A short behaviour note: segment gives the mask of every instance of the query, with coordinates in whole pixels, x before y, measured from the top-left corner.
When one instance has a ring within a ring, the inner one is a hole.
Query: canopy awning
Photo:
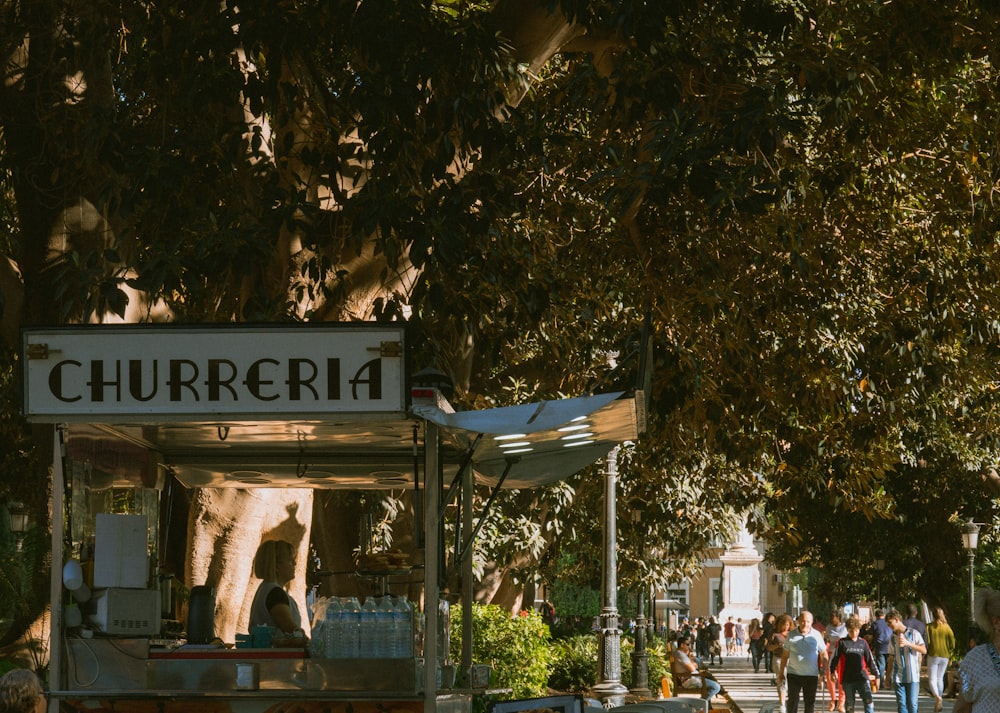
[[[169,472],[187,487],[299,487],[325,489],[404,489],[414,487],[414,428],[421,454],[423,449],[420,418],[438,424],[442,434],[441,461],[446,475],[452,476],[482,433],[470,460],[478,481],[495,486],[509,464],[510,470],[502,488],[538,487],[570,476],[607,454],[617,444],[637,437],[642,404],[621,392],[492,409],[450,413],[438,406],[413,406],[411,418],[374,419],[363,421],[264,421],[71,424],[67,432],[67,453],[71,458],[91,463],[108,485],[153,485]]]
[[[501,485],[508,488],[538,487],[568,477],[604,456],[619,443],[635,439],[640,431],[641,401],[622,392],[617,392],[484,410],[449,413],[435,406],[414,406],[412,410],[415,414],[438,425],[467,448],[474,448],[472,463],[478,480],[494,485],[507,473]]]

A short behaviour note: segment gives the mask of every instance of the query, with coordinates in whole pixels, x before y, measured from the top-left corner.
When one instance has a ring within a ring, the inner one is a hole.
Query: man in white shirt
[[[779,686],[787,675],[788,691],[786,706],[786,713],[797,713],[799,693],[802,693],[804,713],[814,713],[816,696],[821,670],[825,670],[828,658],[825,643],[821,634],[812,628],[813,614],[804,609],[797,618],[797,628],[788,632],[782,653],[777,680]]]
[[[920,678],[920,662],[922,654],[926,654],[927,650],[923,637],[917,629],[907,627],[899,611],[894,609],[887,613],[885,618],[894,635],[890,641],[886,676],[887,682],[891,681],[896,696],[897,708],[900,713],[917,713]]]

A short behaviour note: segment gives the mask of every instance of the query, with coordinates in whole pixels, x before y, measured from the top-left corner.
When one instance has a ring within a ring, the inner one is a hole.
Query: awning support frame
[[[501,489],[504,482],[514,465],[520,461],[520,457],[507,457],[505,468],[493,489],[473,530],[469,535],[457,556],[456,566],[466,559],[472,551],[475,540],[483,526]]]

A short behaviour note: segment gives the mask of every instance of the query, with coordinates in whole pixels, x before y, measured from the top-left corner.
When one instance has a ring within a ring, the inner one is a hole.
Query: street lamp
[[[634,634],[634,648],[632,656],[632,687],[629,691],[638,696],[647,697],[651,695],[648,684],[648,655],[646,649],[646,630],[645,605],[646,593],[640,583],[637,594],[637,610]],[[638,530],[646,504],[640,499],[634,497],[629,504],[634,530]],[[639,561],[643,560],[644,548],[640,544]],[[636,566],[637,573],[641,572],[641,566]]]
[[[16,550],[21,551],[24,536],[29,527],[30,514],[23,504],[19,502],[11,502],[8,506],[11,533],[15,536]]]
[[[876,605],[881,608],[881,601],[880,586],[882,577],[882,573],[885,567],[885,560],[880,558],[874,559],[874,565],[877,572],[877,600]]]
[[[617,497],[616,493],[618,476],[617,459],[620,448],[616,445],[605,458],[605,472],[603,526],[602,609],[599,618],[600,623],[598,657],[598,681],[592,689],[593,694],[609,707],[621,705],[628,690],[621,682],[620,645],[621,632],[619,625],[617,602],[617,541],[616,518]]]
[[[970,518],[963,526],[962,536],[963,546],[968,553],[969,565],[969,621],[975,623],[974,604],[974,592],[975,588],[974,579],[974,570],[975,552],[978,545],[978,541],[980,529],[980,525],[976,523]]]

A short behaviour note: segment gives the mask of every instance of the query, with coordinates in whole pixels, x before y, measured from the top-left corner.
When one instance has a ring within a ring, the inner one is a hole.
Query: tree
[[[908,474],[944,475],[950,494],[935,526],[974,513],[984,518],[996,507],[982,482],[997,459],[995,376],[999,299],[996,284],[994,9],[973,3],[849,4],[541,0],[215,3],[42,0],[34,3],[0,2],[0,41],[8,70],[0,94],[3,220],[14,228],[0,272],[4,337],[14,345],[19,324],[106,321],[297,321],[407,318],[423,337],[419,358],[455,375],[461,406],[469,408],[582,391],[599,380],[628,352],[643,314],[653,315],[656,366],[649,429],[623,461],[622,493],[650,503],[650,548],[665,555],[634,576],[660,583],[691,573],[701,551],[744,512],[790,567],[830,532],[812,527],[815,501],[876,523],[899,516]],[[521,582],[545,572],[561,550],[576,549],[592,564],[601,481],[591,472],[549,491],[507,495],[478,554],[484,597],[516,606]],[[272,493],[232,540],[221,539],[247,497],[198,492],[188,521],[214,523],[193,533],[193,563],[202,568],[227,552],[250,552],[261,532],[280,526]],[[305,543],[318,503],[294,502],[296,540]],[[350,534],[324,531],[319,548],[325,557]],[[36,479],[44,479],[46,436],[38,429]],[[899,561],[914,587],[917,557]]]

